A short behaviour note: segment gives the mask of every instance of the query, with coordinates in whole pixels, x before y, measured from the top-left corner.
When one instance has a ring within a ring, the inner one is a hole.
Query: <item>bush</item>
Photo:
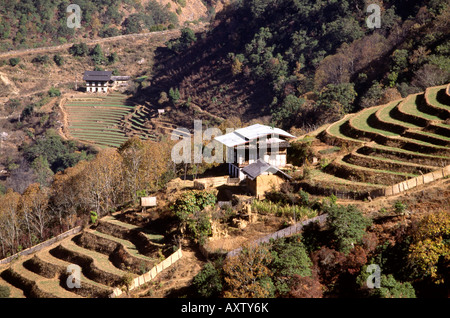
[[[324,206],[324,212],[328,214],[327,220],[326,222],[331,231],[339,251],[346,253],[352,249],[354,245],[360,243],[362,238],[365,233],[365,229],[371,224],[371,220],[365,217],[357,207],[352,205],[346,206],[339,205],[333,202],[328,206]]]
[[[69,53],[73,55],[74,56],[86,56],[89,52],[89,50],[86,44],[82,42],[82,43],[71,45],[73,46],[69,48]]]
[[[215,267],[213,263],[208,262],[199,273],[195,276],[193,280],[193,284],[199,296],[207,298],[218,297],[222,291],[223,286],[221,274],[220,270]]]
[[[309,193],[306,192],[302,190],[299,190],[298,194],[299,194],[300,199],[300,203],[305,206],[308,206],[309,204]]]
[[[53,57],[53,60],[57,66],[62,66],[64,63],[64,59],[61,55],[57,54],[56,53]]]
[[[9,61],[9,65],[14,67],[15,66],[18,64],[19,64],[20,60],[20,58],[10,58]]]
[[[32,59],[32,63],[45,64],[49,62],[50,60],[49,56],[47,55],[37,55],[36,57]]]
[[[94,224],[97,222],[98,215],[97,214],[95,211],[91,211],[90,214],[91,223]]]
[[[403,214],[405,211],[407,207],[407,206],[400,201],[397,201],[395,202],[393,207],[395,212],[399,214]]]
[[[61,95],[61,91],[60,93],[59,89],[53,87],[48,91],[48,95],[51,97],[56,97]]]
[[[211,234],[211,229],[210,216],[202,210],[209,206],[214,206],[217,197],[212,193],[204,191],[198,192],[191,191],[185,193],[175,201],[174,205],[170,207],[180,221],[182,228],[187,227],[193,238],[203,244],[206,237]]]

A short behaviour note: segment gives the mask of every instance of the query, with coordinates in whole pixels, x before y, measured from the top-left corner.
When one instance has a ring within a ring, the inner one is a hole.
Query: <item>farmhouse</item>
[[[287,148],[289,147],[288,138],[294,138],[294,136],[281,129],[259,124],[255,124],[244,128],[238,129],[230,133],[220,136],[215,137],[216,140],[226,146],[228,167],[230,177],[244,180],[246,175],[243,171],[244,168],[254,163],[258,162],[259,159],[274,168],[280,168],[286,165]]]
[[[96,92],[107,93],[109,89],[117,89],[115,88],[126,86],[131,77],[127,76],[112,76],[112,71],[85,71],[83,78],[86,84],[86,92]]]

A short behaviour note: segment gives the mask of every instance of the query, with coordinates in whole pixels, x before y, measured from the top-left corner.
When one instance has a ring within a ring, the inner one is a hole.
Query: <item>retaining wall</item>
[[[445,177],[450,176],[450,165],[445,167],[414,178],[411,178],[402,182],[395,184],[391,186],[387,186],[384,190],[384,196],[388,196],[395,195],[413,188],[420,185],[425,184],[441,179]]]
[[[144,274],[133,279],[132,283],[128,288],[128,290],[132,290],[144,284],[149,282],[155,278],[160,272],[169,267],[176,262],[182,257],[182,251],[180,247],[179,249],[164,260],[160,263],[154,266],[151,270]],[[123,290],[118,287],[113,289],[113,291],[109,297],[114,298],[119,296],[123,294]]]
[[[78,226],[61,234],[57,236],[43,242],[26,249],[4,259],[0,260],[0,264],[5,264],[9,263],[20,256],[24,255],[28,255],[36,252],[55,243],[64,239],[69,236],[76,234],[82,231],[83,230],[83,226]]]
[[[258,245],[269,242],[272,239],[276,239],[292,235],[297,233],[301,231],[305,225],[307,225],[313,222],[317,222],[322,223],[326,220],[327,216],[326,214],[322,214],[324,215],[317,216],[313,218],[295,224],[279,231],[272,233],[261,238],[251,242],[251,245]],[[232,257],[238,255],[241,251],[243,247],[238,248],[233,250],[227,253],[227,257]]]

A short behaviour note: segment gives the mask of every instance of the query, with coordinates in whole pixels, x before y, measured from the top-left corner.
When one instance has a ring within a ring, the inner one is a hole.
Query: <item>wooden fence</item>
[[[311,223],[315,222],[324,223],[327,217],[327,214],[322,214],[322,215],[311,218],[301,222],[295,224],[286,228],[270,234],[251,242],[250,245],[258,245],[269,242],[272,239],[276,239],[292,235],[297,233],[301,231],[303,227]],[[227,257],[232,257],[238,255],[241,251],[243,247],[238,248],[233,250],[227,253]]]
[[[395,195],[413,188],[423,184],[425,184],[441,179],[445,177],[450,176],[450,165],[446,166],[446,167],[412,178],[385,188],[384,191],[384,195],[387,196]]]
[[[50,239],[33,246],[1,260],[0,259],[0,264],[5,264],[9,263],[20,256],[25,255],[29,255],[38,251],[55,243],[64,239],[69,236],[76,234],[82,231],[83,227],[84,226],[78,226],[61,234]]]
[[[155,278],[160,272],[169,267],[176,262],[182,257],[182,251],[180,247],[179,249],[163,261],[153,267],[151,270],[144,274],[135,278],[134,279],[128,288],[128,290],[132,290],[144,284],[149,282]],[[109,298],[115,298],[123,294],[122,288],[116,287],[110,295]]]

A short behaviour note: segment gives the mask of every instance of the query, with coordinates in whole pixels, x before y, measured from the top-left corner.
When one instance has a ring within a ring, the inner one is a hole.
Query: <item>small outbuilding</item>
[[[267,163],[263,159],[258,159],[257,161],[243,168],[242,171],[246,176],[246,184],[248,191],[259,199],[263,199],[265,197],[265,193],[274,189],[279,190],[281,186],[284,182],[289,181],[292,177],[276,167]]]

